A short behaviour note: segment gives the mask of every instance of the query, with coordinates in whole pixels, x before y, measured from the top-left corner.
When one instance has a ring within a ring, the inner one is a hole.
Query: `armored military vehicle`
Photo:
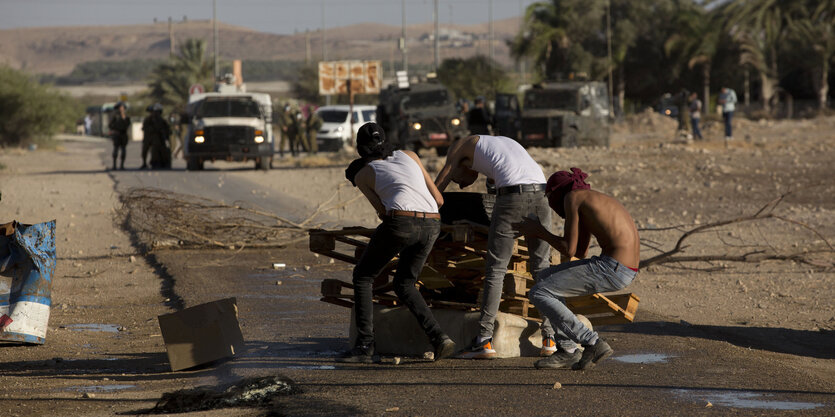
[[[571,81],[573,82],[556,82],[539,84],[525,91],[521,110],[515,113],[519,119],[520,131],[516,137],[523,146],[564,147],[591,146],[609,146],[609,111],[607,90],[605,84],[600,82]],[[497,117],[500,113],[498,103],[505,103],[509,106],[519,107],[515,96],[510,96],[503,100],[497,100]],[[504,125],[513,126],[513,123],[505,122]]]
[[[439,155],[445,155],[452,141],[468,136],[468,132],[465,120],[459,115],[449,91],[441,84],[436,82],[412,84],[407,88],[399,88],[393,85],[381,91],[377,111],[377,122],[385,129],[387,137],[400,148],[417,151],[421,149],[434,147]]]

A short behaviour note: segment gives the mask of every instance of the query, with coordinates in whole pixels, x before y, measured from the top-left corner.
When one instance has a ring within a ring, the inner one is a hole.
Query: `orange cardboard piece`
[[[158,319],[172,371],[182,370],[220,359],[233,356],[244,348],[244,342],[237,316],[237,307],[235,298],[228,298],[191,307],[175,313],[160,315]]]

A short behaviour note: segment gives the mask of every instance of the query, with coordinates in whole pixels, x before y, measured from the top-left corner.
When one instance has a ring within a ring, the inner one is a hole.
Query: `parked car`
[[[317,136],[318,151],[338,151],[346,145],[352,143],[359,129],[363,124],[376,121],[376,107],[371,105],[353,105],[353,131],[351,131],[351,119],[349,118],[350,106],[346,105],[332,105],[319,107],[316,112],[323,122]]]
[[[676,103],[675,97],[669,93],[665,93],[658,101],[655,106],[655,110],[659,113],[668,116],[672,118],[678,118],[679,113],[679,109]]]

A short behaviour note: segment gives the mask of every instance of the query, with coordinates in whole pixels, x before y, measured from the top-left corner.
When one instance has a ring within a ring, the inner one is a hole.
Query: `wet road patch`
[[[89,323],[82,324],[70,324],[63,326],[69,330],[78,331],[88,331],[101,332],[118,333],[121,326],[113,324]]]
[[[675,356],[671,355],[656,353],[644,353],[640,354],[622,355],[620,356],[612,357],[613,360],[625,363],[636,364],[650,364],[665,363]]]
[[[700,400],[711,404],[715,406],[722,406],[736,408],[749,408],[775,410],[806,410],[818,408],[825,404],[819,403],[792,401],[787,401],[772,399],[775,395],[769,394],[759,393],[751,391],[728,391],[680,389],[673,391],[677,396]]]

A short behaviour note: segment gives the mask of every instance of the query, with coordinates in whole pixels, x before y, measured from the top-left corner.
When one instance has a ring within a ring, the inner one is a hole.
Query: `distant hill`
[[[111,26],[44,27],[0,30],[0,63],[38,74],[67,75],[78,63],[101,60],[162,59],[168,56],[170,44],[167,22],[155,24]],[[306,56],[306,38],[309,37],[310,58],[315,61],[322,57],[321,32],[300,33],[293,35],[277,35],[220,23],[219,28],[220,57],[224,59],[283,60],[303,61]],[[387,70],[390,59],[399,63],[402,57],[396,47],[401,31],[400,26],[369,23],[329,29],[325,32],[328,60],[351,59],[380,59]],[[452,57],[467,57],[478,54],[488,55],[487,24],[467,26],[441,25],[441,59]],[[432,23],[407,26],[407,33],[410,63],[433,63]],[[519,19],[506,19],[494,22],[495,41],[494,46],[495,58],[503,65],[513,65],[505,42],[517,32]],[[212,45],[212,21],[176,22],[173,26],[175,46],[187,38],[205,39],[211,53]]]

